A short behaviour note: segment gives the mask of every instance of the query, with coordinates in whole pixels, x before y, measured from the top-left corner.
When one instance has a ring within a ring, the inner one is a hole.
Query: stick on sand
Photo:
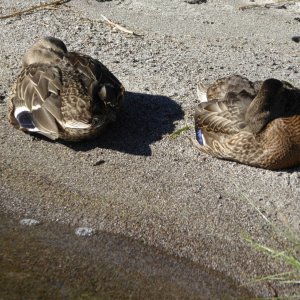
[[[114,28],[115,28],[123,32],[133,35],[138,36],[143,36],[139,34],[138,34],[133,31],[129,30],[122,26],[113,22],[106,17],[107,16],[101,15],[104,21],[108,24]]]
[[[270,3],[258,4],[252,4],[241,6],[240,5],[239,10],[244,10],[261,7],[265,8],[278,7],[276,8],[286,5],[290,5],[295,4],[295,1],[293,0],[274,0],[274,1]]]
[[[27,9],[21,10],[14,13],[8,15],[0,16],[0,19],[5,19],[21,15],[27,13],[31,13],[37,10],[48,8],[52,6],[56,6],[64,4],[70,1],[71,0],[58,0],[51,2],[33,6]]]

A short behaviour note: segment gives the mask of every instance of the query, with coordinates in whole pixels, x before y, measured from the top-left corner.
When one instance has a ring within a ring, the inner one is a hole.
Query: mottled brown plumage
[[[193,144],[201,151],[219,158],[230,160],[257,167],[269,169],[281,169],[300,165],[300,90],[287,82],[274,79],[269,79],[262,82],[252,82],[245,78],[237,75],[217,80],[214,84],[207,88],[202,84],[198,84],[198,95],[201,102],[196,109],[195,116],[195,122],[197,141],[193,139]]]
[[[8,117],[11,124],[18,129],[28,133],[33,132],[41,134],[53,140],[60,139],[74,141],[94,137],[100,134],[109,122],[114,121],[124,96],[124,88],[118,80],[103,64],[89,56],[67,51],[65,44],[61,40],[51,37],[46,37],[34,44],[26,53],[23,60],[23,68],[12,89],[11,96],[8,102]]]

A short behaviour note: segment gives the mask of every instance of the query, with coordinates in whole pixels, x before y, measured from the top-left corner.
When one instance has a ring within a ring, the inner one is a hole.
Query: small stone
[[[101,159],[99,160],[92,165],[95,166],[101,165],[105,163],[105,160]]]
[[[78,236],[85,237],[89,237],[95,234],[96,233],[94,229],[87,227],[80,227],[75,230],[75,234]]]
[[[20,224],[26,226],[36,226],[40,224],[41,222],[37,220],[33,219],[22,219],[21,221],[20,219]]]
[[[208,1],[206,0],[185,0],[186,3],[193,4],[198,4],[205,3]]]

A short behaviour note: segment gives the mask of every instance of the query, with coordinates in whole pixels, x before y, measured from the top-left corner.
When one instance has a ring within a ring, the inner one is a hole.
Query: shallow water
[[[238,297],[247,298],[251,296],[246,289],[237,288],[231,280],[215,272],[210,271],[188,261],[169,256],[156,249],[147,247],[138,242],[122,237],[101,233],[88,238],[75,236],[75,228],[57,224],[43,224],[35,226],[25,226],[6,215],[0,215],[0,299],[146,299],[229,299]]]

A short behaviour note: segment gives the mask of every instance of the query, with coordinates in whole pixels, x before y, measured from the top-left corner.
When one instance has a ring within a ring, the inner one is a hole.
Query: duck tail
[[[207,96],[207,88],[202,82],[198,82],[197,87],[197,94],[198,98],[202,104],[202,102],[206,102],[208,101]]]

